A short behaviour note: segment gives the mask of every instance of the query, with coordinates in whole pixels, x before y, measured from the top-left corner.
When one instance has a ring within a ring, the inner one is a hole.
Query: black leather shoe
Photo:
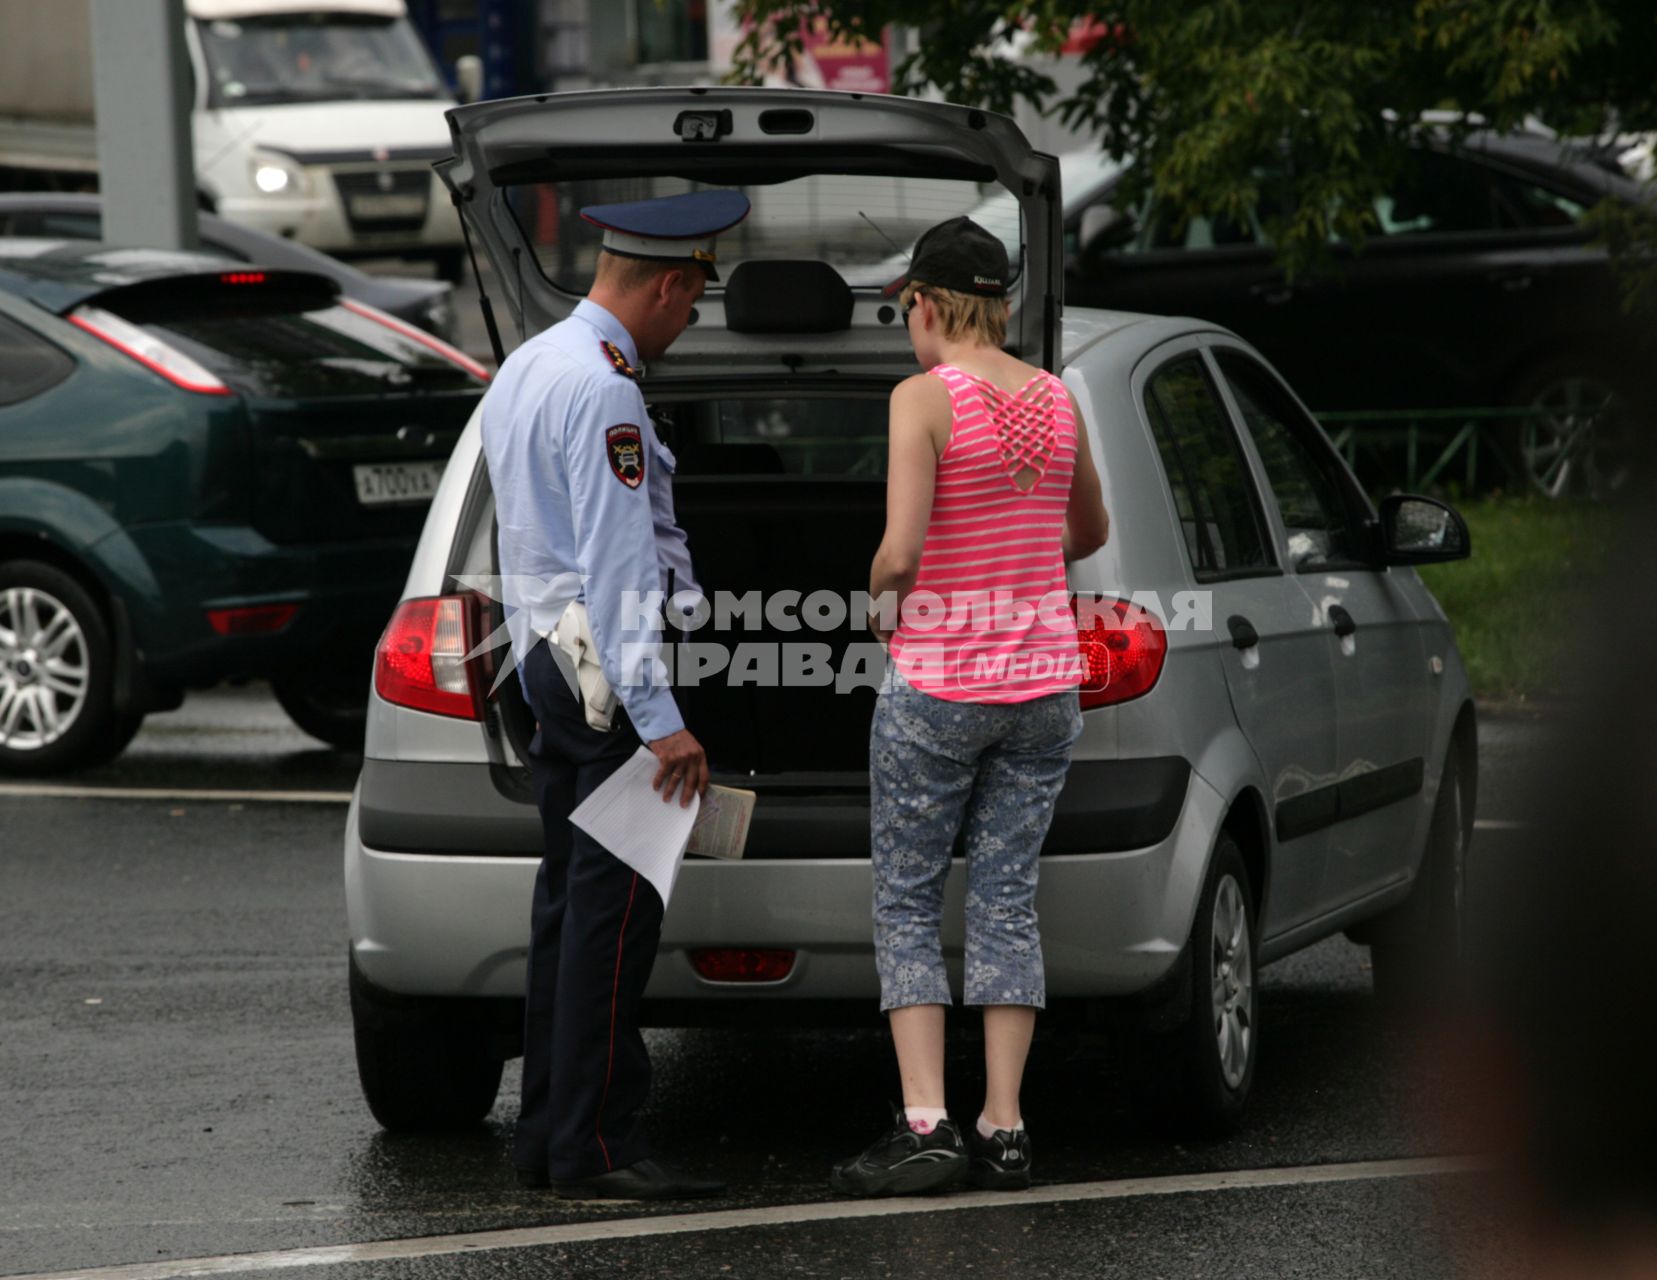
[[[573,1199],[604,1198],[656,1200],[709,1197],[724,1193],[727,1185],[722,1181],[695,1177],[651,1159],[646,1159],[629,1166],[591,1177],[571,1180],[553,1180],[550,1187],[558,1197]]]

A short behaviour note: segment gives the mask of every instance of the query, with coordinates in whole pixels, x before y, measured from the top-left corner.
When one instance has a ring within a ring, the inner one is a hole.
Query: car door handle
[[[1343,638],[1352,634],[1357,630],[1357,625],[1351,614],[1340,605],[1330,605],[1327,610],[1327,614],[1333,624],[1334,633],[1339,637]]]
[[[1283,284],[1271,283],[1253,285],[1248,290],[1249,296],[1268,305],[1275,306],[1282,305],[1290,301],[1294,295],[1293,287]]]
[[[1227,627],[1232,637],[1234,646],[1240,651],[1256,647],[1259,639],[1257,631],[1247,619],[1239,615],[1232,615],[1227,620]]]

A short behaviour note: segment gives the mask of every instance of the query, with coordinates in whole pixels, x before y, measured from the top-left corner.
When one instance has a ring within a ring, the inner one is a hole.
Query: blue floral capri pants
[[[945,884],[957,835],[964,835],[967,878],[965,1004],[1045,1006],[1045,979],[1035,902],[1039,854],[1082,725],[1076,693],[1064,692],[1010,705],[947,701],[915,689],[891,668],[878,699],[871,728],[871,807],[874,884],[874,933],[882,1012],[906,1006],[952,1003],[940,940]]]

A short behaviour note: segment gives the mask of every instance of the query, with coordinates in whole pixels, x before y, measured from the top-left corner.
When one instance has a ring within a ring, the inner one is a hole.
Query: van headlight
[[[310,183],[303,167],[289,157],[276,152],[255,150],[249,160],[252,182],[257,190],[268,195],[309,195]]]

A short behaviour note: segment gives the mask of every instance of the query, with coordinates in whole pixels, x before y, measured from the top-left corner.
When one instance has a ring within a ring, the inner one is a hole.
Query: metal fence
[[[1533,410],[1476,408],[1379,412],[1328,412],[1317,415],[1332,441],[1366,489],[1380,494],[1393,490],[1420,492],[1438,487],[1469,495],[1495,488],[1522,490],[1532,487],[1532,479],[1521,470],[1519,443],[1526,420],[1536,417]]]
[[[1551,408],[1485,408],[1372,412],[1331,412],[1318,415],[1325,429],[1362,484],[1375,495],[1397,490],[1428,491],[1437,487],[1459,498],[1498,489],[1556,498],[1570,496],[1604,497],[1623,486],[1635,465],[1642,433],[1636,416],[1618,404],[1593,411],[1562,412]]]

